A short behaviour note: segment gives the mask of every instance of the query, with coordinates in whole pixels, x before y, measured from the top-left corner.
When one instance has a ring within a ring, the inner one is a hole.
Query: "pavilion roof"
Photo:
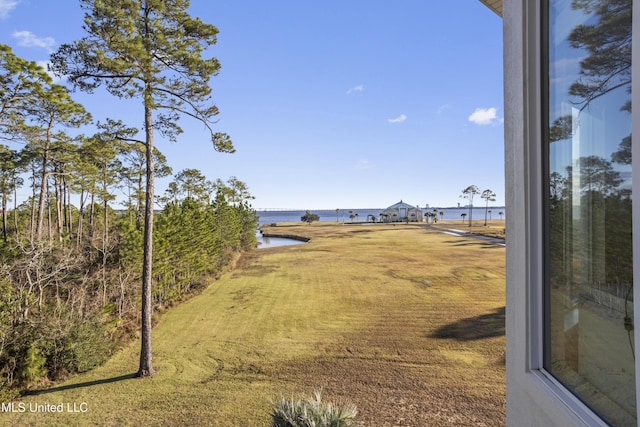
[[[388,207],[387,210],[394,209],[408,209],[417,208],[416,206],[408,204],[400,200],[401,201],[397,203]]]

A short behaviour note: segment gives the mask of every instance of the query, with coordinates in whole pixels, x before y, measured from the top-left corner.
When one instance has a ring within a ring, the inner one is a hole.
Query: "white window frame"
[[[637,109],[640,108],[640,78],[637,71],[640,69],[640,0],[633,0],[632,11],[633,9],[633,17],[632,26],[633,30],[632,39],[632,68],[632,111],[636,111],[632,115],[632,135],[635,135],[637,140],[640,135],[640,116]],[[634,342],[637,350],[640,340],[640,198],[636,197],[636,202],[632,204],[633,244],[634,295]],[[640,189],[640,140],[637,143],[632,145],[632,183],[633,189]],[[640,355],[637,355],[635,363],[636,381],[636,404],[638,416],[638,420],[640,420]],[[635,305],[636,300],[639,304]],[[634,106],[637,110],[633,110]]]
[[[507,423],[514,426],[565,425],[608,426],[602,419],[544,369],[544,298],[543,215],[542,160],[542,96],[543,82],[541,72],[542,51],[541,38],[542,33],[541,0],[503,0],[504,31],[505,121],[505,161],[507,208],[507,318]],[[639,304],[634,310],[634,341],[640,344],[640,196],[636,196],[633,204],[634,298]],[[640,0],[633,0],[633,51],[632,62],[637,65],[634,69],[640,70]],[[632,147],[634,172],[632,180],[634,191],[640,193],[640,139]],[[635,78],[639,73],[635,70],[632,85],[632,102],[635,117],[640,117],[640,78]],[[636,362],[636,400],[640,400],[640,350]],[[632,134],[640,137],[640,118],[632,122]],[[640,413],[640,401],[636,406]]]

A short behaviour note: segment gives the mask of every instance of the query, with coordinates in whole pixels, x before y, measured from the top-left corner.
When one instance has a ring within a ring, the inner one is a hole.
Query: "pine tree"
[[[234,152],[232,142],[227,135],[213,131],[213,118],[219,111],[210,101],[211,89],[208,84],[211,76],[216,75],[220,67],[216,58],[204,59],[201,53],[216,42],[217,28],[187,14],[189,0],[80,0],[86,13],[84,27],[89,35],[73,43],[61,46],[52,56],[52,69],[58,74],[68,76],[68,81],[79,88],[90,92],[103,84],[112,95],[122,98],[140,97],[144,108],[144,144],[146,152],[146,175],[144,243],[142,277],[142,338],[140,364],[138,374],[142,377],[153,375],[151,339],[151,312],[154,179],[154,128],[173,141],[182,130],[176,123],[180,114],[186,115],[202,122],[210,133],[214,149],[223,152]]]
[[[91,118],[82,105],[73,100],[65,87],[58,85],[50,85],[42,94],[37,105],[30,106],[28,112],[28,126],[24,126],[21,131],[38,157],[40,165],[40,188],[37,212],[37,217],[35,221],[35,240],[40,241],[42,238],[45,210],[52,157],[52,149],[54,144],[69,140],[68,136],[58,128],[62,126],[67,127],[77,127],[90,122]]]
[[[17,133],[25,119],[25,114],[34,106],[38,104],[40,98],[44,93],[44,88],[51,84],[51,79],[45,71],[33,61],[28,61],[15,55],[9,46],[0,43],[0,139],[14,139]]]
[[[3,241],[6,243],[8,239],[7,222],[7,203],[10,199],[12,194],[19,182],[19,176],[20,171],[19,162],[19,156],[17,152],[2,144],[0,144],[0,188],[2,219],[2,227]]]

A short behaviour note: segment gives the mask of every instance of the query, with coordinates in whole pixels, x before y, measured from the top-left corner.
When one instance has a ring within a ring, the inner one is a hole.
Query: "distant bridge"
[[[305,210],[314,211],[334,211],[337,209],[327,208],[319,208],[315,209],[311,208],[253,208],[257,211],[269,211],[267,212],[274,211],[274,212],[281,211],[307,211]],[[340,212],[347,212],[350,210],[358,211],[375,210],[379,210],[384,208],[340,208]]]
[[[302,211],[306,209],[303,209],[285,208],[254,208],[255,210],[260,211]]]
[[[257,211],[296,211],[307,210],[307,209],[293,208],[253,208]],[[309,209],[309,210],[313,210],[311,209]]]

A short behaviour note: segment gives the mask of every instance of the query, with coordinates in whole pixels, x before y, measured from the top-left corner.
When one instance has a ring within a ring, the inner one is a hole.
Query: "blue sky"
[[[185,117],[179,122],[185,131],[176,144],[158,138],[157,147],[166,155],[174,173],[186,168],[200,169],[210,180],[235,176],[248,184],[256,208],[332,209],[339,208],[380,208],[401,200],[414,205],[437,207],[457,206],[462,190],[471,184],[497,193],[496,205],[504,205],[502,20],[476,0],[453,0],[445,2],[418,0],[379,1],[373,0],[274,1],[246,0],[191,0],[190,13],[219,28],[218,44],[207,53],[220,59],[222,70],[211,82],[214,100],[220,110],[216,130],[230,134],[238,151],[234,154],[215,153],[202,126]],[[82,12],[77,1],[0,0],[0,42],[11,46],[17,55],[43,63],[60,44],[82,37]],[[98,90],[94,95],[73,94],[98,119],[121,119],[131,126],[140,126],[144,118],[140,101],[122,101]],[[162,193],[169,180],[158,180],[156,193]]]

